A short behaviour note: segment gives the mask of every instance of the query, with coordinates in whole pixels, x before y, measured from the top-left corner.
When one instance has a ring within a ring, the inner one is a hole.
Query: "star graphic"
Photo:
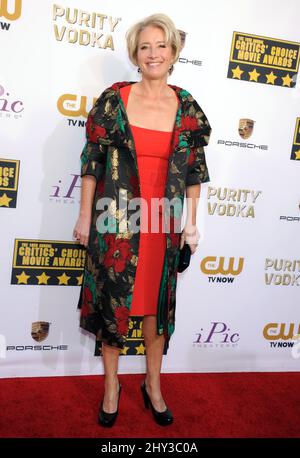
[[[127,353],[130,347],[124,346],[124,348],[120,350],[120,354],[125,355],[127,355]]]
[[[288,74],[284,77],[282,77],[283,82],[283,86],[287,86],[290,87],[290,83],[293,81],[289,74]]]
[[[140,345],[136,347],[135,348],[137,352],[136,351],[136,355],[142,354],[143,356],[145,353],[145,347],[142,342],[141,344],[140,342]]]
[[[248,72],[248,73],[250,77],[249,81],[254,81],[258,82],[257,80],[260,75],[261,74],[257,72],[255,67],[252,71],[253,72]]]
[[[18,284],[24,283],[22,284],[27,284],[28,280],[30,277],[29,275],[25,275],[27,274],[23,271],[21,274],[17,275],[16,276],[17,280],[18,278]]]
[[[81,276],[77,277],[76,276],[78,283],[77,285],[82,285],[83,277],[83,273]]]
[[[68,280],[72,277],[67,276],[65,272],[60,276],[57,276],[57,277],[59,280],[59,285],[68,285]]]
[[[233,74],[233,78],[236,78],[241,79],[242,72],[243,73],[245,72],[241,70],[239,66],[239,64],[235,69],[231,69],[231,70]]]
[[[296,160],[300,160],[300,149],[297,151],[295,151],[295,158]]]
[[[271,73],[267,74],[266,75],[267,80],[267,84],[274,84],[274,82],[277,78],[276,74],[275,76],[272,70]]]
[[[13,198],[9,198],[5,192],[0,198],[0,207],[3,206],[9,207],[9,203],[12,199]]]
[[[43,284],[47,285],[48,280],[50,277],[49,275],[48,277],[44,271],[41,275],[35,277],[39,278],[38,279],[38,285]]]

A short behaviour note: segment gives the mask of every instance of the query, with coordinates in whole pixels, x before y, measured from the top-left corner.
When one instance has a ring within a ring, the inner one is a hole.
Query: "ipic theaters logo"
[[[9,30],[11,25],[11,24],[3,21],[2,19],[10,21],[15,21],[20,18],[21,14],[22,6],[22,0],[0,0],[0,30]]]
[[[212,216],[243,217],[241,218],[255,218],[255,209],[254,207],[258,198],[262,193],[262,191],[257,191],[245,189],[219,188],[213,187],[208,187],[207,193],[208,207],[208,214]]]
[[[300,259],[291,260],[283,259],[276,259],[266,258],[265,263],[265,284],[268,286],[300,286]]]
[[[19,170],[20,160],[4,159],[0,158],[0,207],[12,208],[16,208],[17,196],[18,188]]]
[[[240,339],[240,334],[237,332],[230,329],[226,323],[220,321],[218,322],[211,322],[211,326],[208,326],[205,330],[201,327],[200,332],[196,332],[195,340],[193,342],[193,347],[217,347],[221,348],[236,347]]]
[[[14,246],[13,263],[11,280],[11,284],[22,285],[35,285],[78,286],[82,284],[83,276],[83,271],[86,255],[86,250],[81,246],[73,242],[41,240],[32,240],[16,239]]]
[[[216,283],[233,283],[234,279],[242,272],[244,263],[244,258],[240,258],[236,259],[233,257],[226,259],[225,257],[207,256],[201,261],[200,268],[203,273],[208,276],[209,282]]]
[[[6,91],[4,87],[0,85],[0,117],[11,118],[17,119],[21,117],[21,113],[24,111],[23,102],[20,100],[15,100],[14,97],[12,98],[10,93]]]
[[[70,44],[76,44],[83,46],[89,46],[101,49],[109,49],[114,50],[113,34],[121,19],[110,16],[97,12],[89,12],[71,7],[63,7],[54,3],[53,8],[54,34],[56,40],[61,42],[64,41]]]
[[[233,32],[233,34],[227,78],[286,87],[291,88],[295,86],[299,65],[300,54],[299,53],[300,43],[250,34],[239,32]]]
[[[80,201],[80,190],[81,188],[79,176],[78,174],[71,174],[63,180],[59,179],[56,185],[52,186],[53,190],[49,196],[49,201],[57,204],[72,204],[76,201],[78,204]]]
[[[269,341],[271,348],[293,348],[296,342],[298,345],[298,338],[300,334],[300,324],[296,325],[295,323],[280,323],[272,322],[274,323],[269,323],[264,327],[263,331],[263,335],[266,340]]]
[[[57,108],[60,113],[64,116],[68,117],[68,125],[70,126],[85,127],[85,120],[73,119],[80,116],[86,118],[87,118],[88,114],[87,103],[87,96],[79,96],[75,94],[62,94],[58,99],[57,104]],[[98,97],[94,97],[92,103],[94,105]]]
[[[8,345],[6,348],[7,351],[11,351],[24,352],[31,351],[35,352],[39,351],[43,351],[47,352],[52,351],[64,351],[68,350],[68,345],[59,344],[57,345],[44,344],[42,345],[25,345],[20,344],[16,345]],[[32,339],[40,343],[48,338],[50,326],[51,323],[44,321],[40,321],[32,323],[31,334]]]
[[[290,159],[295,160],[300,160],[300,117],[296,119],[295,131],[294,132],[293,143],[292,148],[291,155]]]

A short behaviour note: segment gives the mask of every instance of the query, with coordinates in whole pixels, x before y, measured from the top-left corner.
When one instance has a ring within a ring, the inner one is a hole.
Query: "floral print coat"
[[[97,181],[92,210],[92,220],[83,279],[78,306],[81,310],[80,315],[80,326],[95,335],[101,356],[101,342],[123,349],[125,345],[129,326],[129,318],[136,270],[139,256],[139,233],[119,228],[125,222],[121,218],[121,212],[118,207],[119,197],[123,195],[127,202],[140,195],[139,178],[135,145],[124,105],[120,93],[120,88],[133,82],[126,81],[116,83],[104,90],[95,103],[88,116],[86,126],[86,143],[81,155],[81,177],[92,174]],[[186,186],[203,183],[210,180],[203,147],[208,144],[211,128],[205,114],[190,93],[180,87],[169,85],[176,92],[179,102],[173,131],[165,191],[165,198],[171,200],[176,197],[183,205]],[[175,223],[181,220],[181,211],[171,206],[164,213],[164,217],[169,220],[170,231],[166,233],[166,248],[157,306],[157,335],[165,335],[165,353],[169,346],[169,339],[174,331],[175,319],[177,271],[179,256],[180,233],[174,230]],[[98,231],[97,219],[104,210],[96,205],[101,197],[107,197],[113,200],[108,209],[109,216],[105,223],[117,223],[114,231]],[[131,217],[131,211],[127,210],[127,219]]]

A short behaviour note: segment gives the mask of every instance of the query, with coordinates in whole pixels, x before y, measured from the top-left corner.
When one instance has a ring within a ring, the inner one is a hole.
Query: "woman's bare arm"
[[[86,175],[82,177],[81,197],[80,210],[78,219],[74,229],[73,234],[74,238],[78,240],[82,245],[87,246],[88,244],[89,235],[91,223],[92,208],[96,185],[96,178],[91,175]]]

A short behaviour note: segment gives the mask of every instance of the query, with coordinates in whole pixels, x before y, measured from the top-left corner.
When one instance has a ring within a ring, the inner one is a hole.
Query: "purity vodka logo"
[[[121,17],[115,17],[93,11],[87,11],[75,8],[65,7],[55,4],[53,6],[53,23],[55,39],[59,42],[66,42],[73,45],[76,44],[80,46],[90,46],[97,49],[109,49],[113,52],[115,48],[113,35],[117,26],[121,22]]]
[[[207,196],[208,214],[211,216],[236,217],[247,218],[255,218],[255,207],[257,204],[258,197],[261,197],[262,191],[257,191],[249,189],[239,189],[215,187],[209,186],[207,192]]]
[[[277,259],[267,258],[265,261],[265,284],[268,286],[300,286],[300,259]]]

